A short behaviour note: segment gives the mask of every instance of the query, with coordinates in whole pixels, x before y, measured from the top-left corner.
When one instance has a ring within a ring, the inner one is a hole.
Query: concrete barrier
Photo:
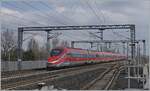
[[[46,66],[47,61],[45,60],[40,61],[42,60],[38,61],[22,61],[21,64],[21,69],[23,70],[32,69],[45,68]],[[1,61],[1,71],[13,71],[18,70],[18,66],[17,63],[18,65],[17,61]]]

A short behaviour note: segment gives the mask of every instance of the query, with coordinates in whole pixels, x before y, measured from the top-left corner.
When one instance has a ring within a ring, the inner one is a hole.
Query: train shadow
[[[106,62],[94,63],[87,63],[75,65],[68,66],[58,67],[54,67],[44,68],[48,71],[58,70],[62,69],[73,68],[82,66],[95,65],[105,63],[112,63],[114,61],[110,62]]]

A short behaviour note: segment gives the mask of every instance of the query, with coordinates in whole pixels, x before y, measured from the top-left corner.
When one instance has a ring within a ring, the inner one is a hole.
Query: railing
[[[45,68],[46,66],[46,62],[48,61],[44,60],[40,60],[38,61],[22,61],[21,64],[21,70],[35,69],[41,68]],[[17,61],[1,61],[1,71],[13,71],[18,70],[18,68]]]

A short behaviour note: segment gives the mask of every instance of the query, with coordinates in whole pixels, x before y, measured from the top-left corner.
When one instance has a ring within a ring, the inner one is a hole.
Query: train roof
[[[57,47],[53,49],[60,49],[73,50],[87,50],[89,49],[76,48],[66,47]],[[112,54],[117,55],[119,53],[109,52],[101,52],[93,50],[89,50],[90,51],[93,52],[105,54]]]

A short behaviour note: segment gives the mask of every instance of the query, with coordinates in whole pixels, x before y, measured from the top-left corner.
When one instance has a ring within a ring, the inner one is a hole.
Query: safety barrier
[[[21,64],[21,70],[35,69],[41,68],[45,68],[46,66],[46,62],[48,61],[44,60],[39,60],[41,61],[22,61]],[[1,71],[13,71],[18,70],[18,62],[16,61],[1,61]]]

